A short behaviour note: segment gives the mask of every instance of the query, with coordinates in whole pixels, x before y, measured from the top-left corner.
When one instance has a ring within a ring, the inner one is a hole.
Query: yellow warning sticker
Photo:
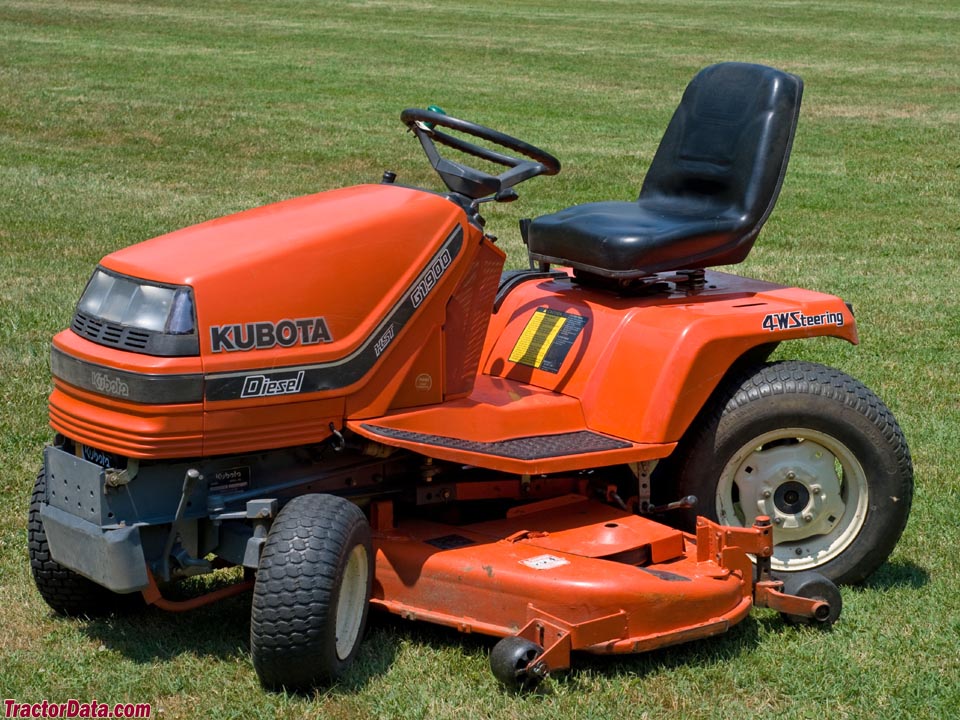
[[[554,373],[558,372],[566,356],[588,318],[541,307],[532,314],[513,349],[509,357],[509,361]]]

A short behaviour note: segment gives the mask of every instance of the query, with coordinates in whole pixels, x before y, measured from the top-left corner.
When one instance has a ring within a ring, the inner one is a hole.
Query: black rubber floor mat
[[[385,437],[483,454],[522,460],[530,460],[590,453],[631,447],[631,443],[588,431],[580,431],[550,435],[525,437],[493,442],[479,442],[393,429],[369,424],[362,424],[363,429]]]

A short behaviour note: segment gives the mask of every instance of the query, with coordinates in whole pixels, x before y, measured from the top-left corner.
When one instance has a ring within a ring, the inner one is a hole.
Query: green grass
[[[151,701],[159,717],[612,718],[867,718],[960,717],[960,481],[960,252],[960,118],[956,54],[960,7],[956,0],[894,3],[767,0],[649,2],[570,0],[287,2],[37,2],[0,0],[0,532],[0,696],[21,700]],[[724,637],[640,656],[576,659],[574,671],[551,679],[540,693],[518,697],[499,691],[487,669],[488,640],[377,617],[350,681],[309,698],[260,690],[247,656],[248,598],[178,617],[151,610],[134,619],[68,620],[52,616],[31,585],[25,550],[25,513],[33,476],[49,433],[45,415],[48,339],[68,323],[76,299],[98,258],[115,249],[193,222],[275,200],[378,178],[389,167],[406,183],[438,186],[416,144],[397,121],[401,108],[438,103],[451,112],[540,144],[563,159],[563,173],[522,185],[520,202],[486,212],[514,267],[524,264],[515,220],[591,200],[633,197],[686,81],[706,63],[733,59],[773,64],[803,76],[807,89],[790,169],[778,207],[741,273],[839,294],[856,306],[862,342],[856,349],[833,340],[792,344],[778,353],[840,366],[875,389],[894,408],[912,447],[918,485],[911,522],[891,560],[864,587],[844,589],[845,615],[830,634],[784,628],[773,613],[759,612]]]

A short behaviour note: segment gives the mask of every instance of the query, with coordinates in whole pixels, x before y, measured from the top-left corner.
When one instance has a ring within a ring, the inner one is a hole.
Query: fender
[[[855,320],[849,307],[838,297],[717,272],[707,272],[704,289],[691,294],[673,288],[646,296],[625,297],[575,284],[570,277],[520,283],[504,298],[489,328],[483,372],[579,398],[588,429],[640,443],[670,443],[678,441],[733,363],[753,348],[782,341],[817,336],[831,336],[858,343]],[[537,313],[569,328],[565,333],[531,332]]]

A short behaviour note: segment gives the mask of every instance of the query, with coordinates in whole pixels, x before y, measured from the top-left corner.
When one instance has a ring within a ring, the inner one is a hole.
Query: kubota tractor
[[[431,109],[401,113],[448,190],[443,193],[403,186],[388,172],[381,182],[301,197],[189,227],[110,254],[95,268],[69,327],[52,341],[50,422],[56,434],[35,483],[29,518],[30,559],[39,593],[59,613],[92,615],[141,601],[177,611],[253,587],[251,646],[255,668],[266,686],[303,687],[336,679],[356,655],[370,605],[410,618],[503,638],[490,653],[494,674],[507,683],[528,685],[570,664],[570,652],[633,653],[724,632],[757,605],[775,608],[791,620],[831,625],[841,610],[836,583],[859,582],[886,560],[907,522],[913,483],[909,450],[896,420],[874,393],[841,371],[807,362],[766,360],[778,343],[820,335],[858,342],[853,310],[837,297],[706,269],[744,260],[774,205],[784,178],[800,108],[802,82],[793,75],[758,65],[727,63],[704,68],[687,88],[634,201],[582,204],[520,224],[531,269],[503,272],[505,254],[484,230],[483,203],[514,201],[519,183],[561,170],[553,155],[512,137]],[[191,600],[165,599],[165,585],[227,565],[245,568],[246,581]],[[498,175],[441,156],[438,145],[505,167]]]

